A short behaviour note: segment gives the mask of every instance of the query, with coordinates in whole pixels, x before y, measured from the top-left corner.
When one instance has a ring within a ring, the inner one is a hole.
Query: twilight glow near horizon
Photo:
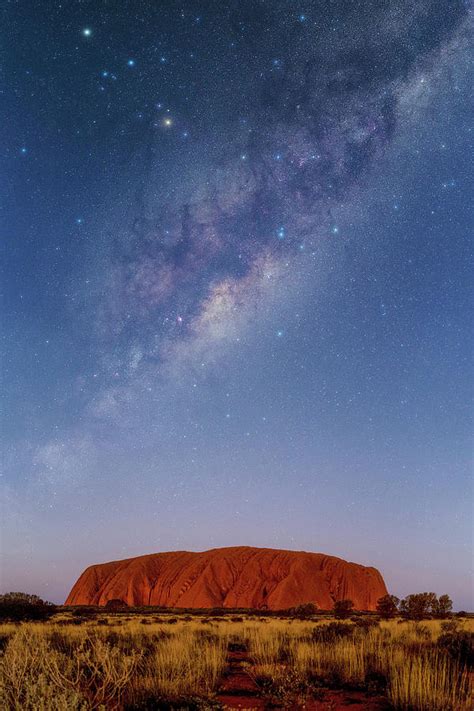
[[[390,591],[399,596],[427,590],[451,594],[456,608],[473,609],[470,591],[472,492],[472,354],[470,346],[472,195],[472,20],[469,3],[455,0],[329,1],[232,0],[227,2],[99,0],[92,2],[7,3],[2,11],[4,36],[2,151],[3,318],[2,367],[3,373],[1,591],[24,590],[61,603],[79,574],[89,564],[160,551],[246,545],[322,552],[379,568]]]

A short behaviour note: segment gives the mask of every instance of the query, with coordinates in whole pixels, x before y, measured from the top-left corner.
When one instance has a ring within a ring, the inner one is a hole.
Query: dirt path
[[[252,710],[265,709],[269,708],[265,702],[260,696],[258,687],[246,671],[245,666],[249,661],[248,654],[245,650],[231,647],[228,654],[228,667],[222,684],[218,693],[217,699],[224,709],[243,709]]]
[[[230,646],[228,654],[228,667],[217,695],[217,700],[226,711],[230,711],[235,709],[257,710],[284,709],[284,705],[276,705],[261,696],[261,691],[246,670],[246,666],[250,661],[247,651],[243,648]],[[323,693],[323,698],[318,700],[308,700],[304,703],[285,707],[301,711],[386,711],[388,707],[386,700],[381,697],[370,697],[365,692],[335,691],[328,690]]]

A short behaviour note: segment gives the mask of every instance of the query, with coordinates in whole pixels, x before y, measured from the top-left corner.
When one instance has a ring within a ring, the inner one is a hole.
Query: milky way
[[[265,278],[277,279],[278,265],[299,250],[312,253],[326,235],[336,237],[340,233],[334,214],[346,203],[398,129],[400,94],[408,83],[418,81],[423,61],[437,62],[439,46],[450,39],[466,16],[462,5],[451,5],[448,12],[443,2],[433,5],[398,3],[392,9],[365,6],[365,11],[339,3],[309,25],[292,17],[289,23],[285,10],[274,12],[264,5],[248,23],[256,25],[253,51],[269,59],[276,44],[281,46],[253,87],[251,74],[231,80],[244,97],[245,117],[228,117],[215,136],[211,126],[188,154],[173,148],[163,171],[160,140],[149,137],[128,228],[118,238],[118,255],[112,259],[110,290],[105,319],[115,333],[121,332],[123,348],[131,345],[132,361],[145,352],[159,361],[163,354],[156,342],[157,320],[159,340],[166,339],[165,354],[170,350],[167,337],[180,340],[194,337],[211,321],[233,318],[233,310],[242,310],[242,301],[261,299]],[[153,343],[139,343],[150,335],[143,325],[150,324]],[[160,108],[150,121],[160,125]],[[167,171],[176,159],[178,166],[168,178]],[[265,36],[257,34],[262,22],[266,27]],[[218,323],[213,334],[220,335]]]

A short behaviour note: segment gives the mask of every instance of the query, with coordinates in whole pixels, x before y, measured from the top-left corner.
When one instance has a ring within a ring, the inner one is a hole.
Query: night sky
[[[2,590],[25,590],[60,603],[83,568],[92,563],[173,549],[201,550],[226,545],[253,545],[323,552],[380,568],[391,592],[400,596],[426,590],[452,594],[456,608],[470,609],[472,483],[471,235],[473,222],[472,29],[469,4],[455,0],[326,1],[234,0],[185,1],[25,0],[2,3],[1,180],[2,285],[3,457]]]

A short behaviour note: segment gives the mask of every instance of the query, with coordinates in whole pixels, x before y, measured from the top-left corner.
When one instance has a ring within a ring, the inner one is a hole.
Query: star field
[[[46,1],[41,6],[9,1],[1,11],[8,31],[4,64],[2,152],[5,189],[1,209],[4,244],[4,336],[1,343],[4,378],[4,504],[2,588],[26,590],[60,602],[78,571],[93,562],[164,550],[246,544],[321,551],[378,567],[395,595],[430,589],[451,594],[457,607],[469,608],[467,573],[469,562],[472,356],[467,335],[471,303],[472,161],[472,19],[468,3],[446,0],[378,2],[149,2],[125,0],[63,3]]]

